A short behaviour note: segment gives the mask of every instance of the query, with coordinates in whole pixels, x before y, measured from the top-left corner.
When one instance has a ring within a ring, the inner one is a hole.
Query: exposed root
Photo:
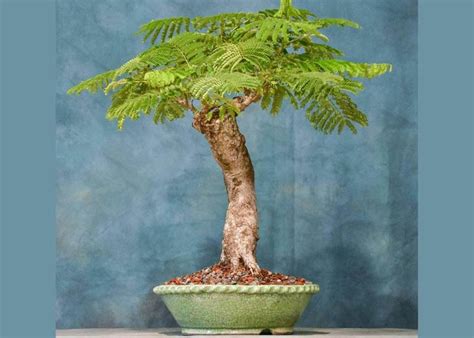
[[[244,266],[249,269],[252,275],[257,275],[259,274],[261,269],[260,268],[256,261],[256,260],[253,255],[250,255],[248,254],[241,257],[244,263]]]
[[[222,266],[228,266],[231,272],[236,272],[244,270],[248,270],[252,276],[256,276],[262,271],[258,264],[253,254],[246,254],[238,256],[235,256],[230,259],[226,259],[224,253],[221,253],[221,258],[218,264]]]

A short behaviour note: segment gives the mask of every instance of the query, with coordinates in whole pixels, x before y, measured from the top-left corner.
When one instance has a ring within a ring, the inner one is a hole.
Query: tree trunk
[[[230,264],[233,271],[243,266],[254,274],[258,273],[260,269],[256,261],[256,245],[258,238],[258,213],[257,213],[253,166],[245,142],[245,138],[240,132],[236,118],[228,116],[221,120],[216,112],[209,120],[206,116],[207,112],[205,108],[203,111],[196,113],[194,117],[193,126],[204,135],[210,146],[213,156],[222,170],[228,197],[228,207],[225,220],[220,264]]]

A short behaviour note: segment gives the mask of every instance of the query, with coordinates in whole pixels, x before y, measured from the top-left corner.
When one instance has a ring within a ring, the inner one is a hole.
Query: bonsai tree
[[[84,91],[96,92],[100,89],[111,96],[111,103],[106,115],[108,119],[117,121],[118,129],[122,129],[126,119],[135,120],[149,114],[156,124],[184,117],[187,111],[193,114],[192,126],[206,138],[216,162],[222,170],[228,197],[228,207],[225,220],[220,263],[234,271],[243,268],[255,275],[261,271],[256,259],[256,246],[258,238],[258,218],[253,167],[244,136],[239,130],[238,121],[240,115],[249,105],[259,102],[261,107],[274,115],[278,114],[284,100],[288,99],[295,109],[304,109],[309,123],[318,131],[326,134],[348,130],[355,134],[358,126],[368,126],[367,116],[359,110],[351,97],[363,89],[363,84],[354,78],[372,78],[391,70],[391,65],[359,63],[342,60],[343,52],[328,45],[328,38],[320,30],[332,25],[360,28],[357,23],[341,18],[321,18],[310,11],[293,7],[292,0],[281,0],[279,9],[264,10],[256,13],[227,13],[204,17],[177,17],[152,20],[138,30],[150,47],[118,68],[94,76],[69,89],[69,94],[78,94]]]

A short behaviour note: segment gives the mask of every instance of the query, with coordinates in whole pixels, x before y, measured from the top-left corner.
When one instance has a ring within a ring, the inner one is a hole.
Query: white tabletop
[[[332,328],[325,329],[323,328],[297,328],[293,335],[285,337],[308,337],[331,338],[388,338],[392,337],[401,338],[416,338],[418,335],[416,330],[398,329],[376,329]],[[84,337],[90,337],[97,338],[101,337],[110,338],[116,338],[137,337],[141,338],[174,337],[181,336],[179,329],[174,328],[170,329],[148,329],[144,330],[134,329],[80,329],[56,330],[57,337],[67,338]],[[208,336],[193,336],[196,337],[210,337]],[[254,336],[239,336],[242,337],[256,337]]]

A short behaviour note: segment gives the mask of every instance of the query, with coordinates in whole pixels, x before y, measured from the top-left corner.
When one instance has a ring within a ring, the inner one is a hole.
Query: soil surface
[[[228,285],[298,285],[311,284],[311,282],[307,281],[303,278],[285,275],[280,273],[274,273],[268,270],[262,269],[258,275],[252,275],[250,271],[244,268],[242,268],[234,272],[232,272],[229,266],[225,266],[218,264],[214,265],[190,274],[172,279],[165,283],[165,285],[213,285],[217,284]]]

